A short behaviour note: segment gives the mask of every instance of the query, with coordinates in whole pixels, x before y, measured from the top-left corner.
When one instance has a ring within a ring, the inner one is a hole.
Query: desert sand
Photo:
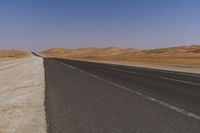
[[[53,57],[68,58],[84,60],[91,61],[101,61],[111,63],[123,64],[136,66],[149,67],[158,69],[162,69],[180,71],[196,73],[200,73],[200,45],[190,45],[192,46],[188,46],[174,47],[157,49],[143,50],[138,50],[131,48],[127,49],[108,47],[110,48],[88,48],[70,49],[56,48],[50,49],[42,52],[40,53],[44,56]]]

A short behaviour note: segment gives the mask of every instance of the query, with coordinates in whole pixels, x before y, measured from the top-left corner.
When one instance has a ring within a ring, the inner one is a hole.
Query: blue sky
[[[74,48],[83,47],[122,47],[126,48],[130,47],[140,49],[158,48],[165,47],[184,45],[198,44],[200,41],[200,7],[199,9],[200,1],[198,0],[0,0],[0,49],[17,49],[34,50],[38,51],[54,47]]]

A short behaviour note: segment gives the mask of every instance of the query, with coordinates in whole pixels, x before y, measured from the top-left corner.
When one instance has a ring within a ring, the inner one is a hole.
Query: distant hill
[[[173,47],[157,49],[147,50],[137,50],[132,48],[126,49],[112,47],[104,48],[88,48],[70,49],[58,48],[54,48],[41,52],[43,55],[50,56],[62,57],[79,58],[103,58],[113,58],[118,59],[134,57],[199,57],[200,55],[200,45],[194,45],[190,46],[187,46]]]
[[[158,55],[162,57],[199,57],[200,55],[200,45],[190,45],[192,46],[188,46],[172,47],[159,49],[147,50],[141,51],[139,55],[146,56],[144,55],[149,56],[158,56]]]
[[[119,63],[132,64],[136,65],[151,66],[177,67],[184,68],[195,68],[200,69],[200,45],[190,45],[192,46],[187,46],[173,47],[156,49],[144,50],[138,50],[131,48],[127,49],[111,47],[107,48],[88,48],[70,49],[58,48],[54,48],[41,52],[42,55],[50,57],[70,58],[86,60],[101,61],[105,61]]]
[[[0,50],[0,58],[19,58],[28,56],[28,52],[24,51],[16,50]]]
[[[85,48],[71,49],[55,48],[54,48],[41,52],[43,55],[50,56],[62,57],[77,58],[103,58],[111,56],[116,56],[121,54],[134,53],[138,50],[134,49],[125,49],[113,47],[108,47],[106,48]]]

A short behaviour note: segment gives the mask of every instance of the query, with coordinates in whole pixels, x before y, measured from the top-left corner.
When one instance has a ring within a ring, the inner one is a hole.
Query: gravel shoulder
[[[45,89],[44,78],[44,74],[43,59],[35,56],[30,56],[30,57],[8,61],[0,62],[0,120],[0,133],[46,133],[46,126],[44,100],[45,95],[44,93]]]

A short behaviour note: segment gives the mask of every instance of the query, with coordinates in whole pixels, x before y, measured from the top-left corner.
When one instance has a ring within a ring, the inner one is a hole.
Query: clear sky
[[[38,51],[54,47],[74,48],[83,47],[106,47],[110,46],[127,48],[130,47],[140,49],[144,49],[166,47],[184,45],[196,44],[200,43],[200,0],[0,0],[0,49],[9,49],[13,48],[15,49],[36,50]]]

